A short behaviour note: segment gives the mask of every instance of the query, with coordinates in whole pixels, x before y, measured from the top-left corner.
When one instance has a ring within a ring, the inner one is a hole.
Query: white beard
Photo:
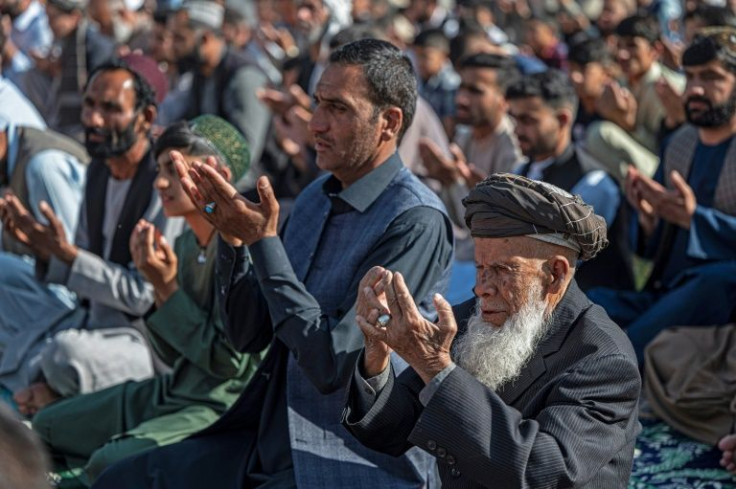
[[[546,334],[549,322],[545,316],[546,303],[542,298],[542,284],[535,284],[528,291],[525,303],[517,313],[507,319],[501,328],[483,321],[480,310],[476,311],[468,322],[467,331],[453,344],[452,355],[455,362],[489,388],[494,390],[518,378],[523,368],[534,353],[539,342]]]

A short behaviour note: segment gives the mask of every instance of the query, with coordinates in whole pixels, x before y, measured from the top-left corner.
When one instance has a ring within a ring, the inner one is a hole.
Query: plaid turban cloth
[[[208,114],[199,116],[191,120],[189,125],[192,132],[208,140],[222,157],[225,163],[232,171],[232,181],[237,182],[242,176],[246,174],[250,166],[250,153],[249,146],[243,135],[232,125],[220,117]]]
[[[501,237],[528,236],[577,250],[581,260],[589,260],[608,245],[605,219],[593,213],[593,208],[582,201],[579,196],[574,196],[555,186],[513,174],[499,173],[490,176],[478,184],[462,202],[466,208],[465,221],[473,237]]]

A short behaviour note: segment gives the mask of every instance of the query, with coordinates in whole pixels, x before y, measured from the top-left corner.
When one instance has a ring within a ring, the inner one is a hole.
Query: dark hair
[[[332,51],[346,44],[364,39],[381,39],[383,36],[381,32],[375,27],[369,24],[354,24],[339,31],[330,39],[329,46]]]
[[[533,97],[538,97],[543,100],[546,105],[552,108],[557,109],[564,107],[569,107],[575,110],[577,105],[577,96],[567,74],[559,70],[553,69],[548,69],[547,71],[524,76],[519,79],[508,87],[506,91],[506,99],[510,100]]]
[[[686,13],[683,20],[701,20],[705,26],[727,26],[736,27],[736,14],[726,7],[721,7],[706,5],[701,5],[693,10]]]
[[[725,27],[704,29],[695,38],[688,48],[682,53],[682,66],[695,66],[704,64],[715,60],[720,61],[727,70],[736,73],[736,29]]]
[[[590,63],[599,63],[603,65],[608,65],[613,62],[613,58],[605,42],[601,39],[585,39],[581,41],[573,44],[569,47],[568,57],[568,61],[581,66],[584,66]]]
[[[154,155],[156,159],[167,149],[175,149],[187,155],[194,156],[215,156],[222,164],[227,166],[227,163],[222,161],[222,157],[217,149],[213,147],[207,139],[193,132],[190,127],[188,121],[179,121],[170,125],[158,138],[154,146]]]
[[[403,115],[403,122],[398,136],[399,142],[413,119],[416,110],[417,90],[417,81],[411,62],[398,48],[389,42],[375,39],[362,39],[345,45],[332,52],[329,58],[330,64],[362,67],[363,74],[368,86],[370,99],[374,106],[374,113],[391,106],[401,108]]]
[[[616,29],[616,34],[621,37],[640,37],[646,39],[650,44],[660,40],[661,34],[660,26],[656,18],[639,14],[636,14],[625,19],[620,22]]]
[[[97,75],[103,72],[122,70],[127,71],[133,77],[135,94],[136,93],[135,110],[140,110],[151,105],[157,106],[154,89],[138,73],[131,69],[129,65],[120,59],[115,58],[111,61],[105,63],[95,68],[88,78],[87,87]]]
[[[431,28],[421,31],[415,38],[413,44],[415,47],[428,48],[434,48],[448,54],[450,49],[449,41],[442,30],[437,28]]]
[[[545,16],[539,16],[533,16],[526,20],[524,24],[527,29],[534,23],[538,23],[543,25],[550,29],[555,37],[560,37],[560,30],[559,25],[556,19],[551,17]]]
[[[516,63],[511,57],[490,53],[479,53],[468,56],[460,61],[460,69],[469,68],[477,68],[492,69],[496,71],[496,84],[502,92],[519,77],[519,72]]]
[[[456,66],[467,54],[467,47],[470,40],[478,38],[486,39],[490,44],[490,41],[486,32],[476,21],[471,19],[472,20],[462,20],[463,27],[458,34],[450,41],[449,50],[449,57],[452,63]]]

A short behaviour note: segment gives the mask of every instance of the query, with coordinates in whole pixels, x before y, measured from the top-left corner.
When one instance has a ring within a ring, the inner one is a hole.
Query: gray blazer
[[[373,449],[396,455],[416,445],[435,456],[443,485],[447,488],[540,488],[576,487],[610,489],[627,487],[631,469],[635,439],[641,428],[636,417],[641,381],[634,352],[624,332],[610,320],[602,308],[591,303],[573,282],[555,311],[550,332],[543,341],[517,381],[496,392],[489,389],[460,367],[455,368],[443,381],[425,407],[417,397],[424,384],[410,368],[397,377],[393,375],[365,416],[359,416],[355,381],[350,388],[342,422],[361,442]],[[461,335],[470,314],[473,300],[455,308]]]

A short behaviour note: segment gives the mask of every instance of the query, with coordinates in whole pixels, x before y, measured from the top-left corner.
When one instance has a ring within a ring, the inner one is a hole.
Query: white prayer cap
[[[201,27],[217,30],[222,28],[224,16],[224,7],[221,5],[210,0],[186,0],[182,7],[187,13],[190,22]]]

